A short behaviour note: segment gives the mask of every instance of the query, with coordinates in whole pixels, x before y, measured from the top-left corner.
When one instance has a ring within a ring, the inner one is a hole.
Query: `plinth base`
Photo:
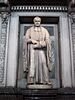
[[[52,88],[52,85],[37,85],[33,84],[35,85],[27,85],[27,88],[32,89],[48,89]]]

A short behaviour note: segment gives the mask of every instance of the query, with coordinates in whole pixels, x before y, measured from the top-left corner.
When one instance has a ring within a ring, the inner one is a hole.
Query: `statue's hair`
[[[37,16],[38,17],[36,17],[33,19],[34,23],[36,19],[39,19],[41,22],[41,18]]]

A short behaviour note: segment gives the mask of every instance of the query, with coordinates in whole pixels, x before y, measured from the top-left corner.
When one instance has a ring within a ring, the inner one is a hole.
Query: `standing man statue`
[[[24,72],[27,73],[27,84],[30,85],[34,85],[32,86],[37,85],[50,86],[51,84],[49,76],[49,72],[51,71],[51,44],[50,37],[48,32],[45,28],[40,25],[41,23],[41,18],[39,17],[35,17],[34,20],[34,24],[31,28],[30,27],[27,31],[25,35],[23,41],[24,39],[23,44],[23,64]]]

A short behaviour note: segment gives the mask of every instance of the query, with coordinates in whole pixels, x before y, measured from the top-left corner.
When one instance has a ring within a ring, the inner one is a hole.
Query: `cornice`
[[[66,6],[12,6],[11,9],[11,11],[14,11],[12,12],[17,11],[24,11],[22,12],[26,11],[30,12],[34,11],[38,12],[39,11],[47,12],[51,11],[56,12],[67,12],[67,10],[68,10]]]

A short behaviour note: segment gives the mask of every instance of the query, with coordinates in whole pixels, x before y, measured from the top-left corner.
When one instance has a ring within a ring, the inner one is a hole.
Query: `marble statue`
[[[41,18],[39,17],[35,17],[34,20],[34,25],[27,30],[25,35],[23,39],[23,64],[24,72],[27,73],[27,84],[30,85],[51,85],[51,82],[49,76],[50,76],[49,73],[51,70],[51,45],[50,36],[47,30],[46,28],[45,30],[45,28],[41,26]]]

